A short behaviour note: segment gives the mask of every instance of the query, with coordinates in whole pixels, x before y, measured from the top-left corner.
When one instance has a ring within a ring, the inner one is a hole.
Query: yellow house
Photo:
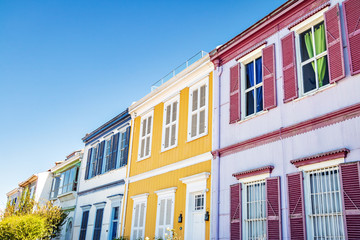
[[[210,213],[211,164],[212,122],[212,91],[213,65],[210,61],[209,55],[201,52],[199,58],[196,62],[193,57],[185,63],[182,72],[174,72],[174,76],[159,86],[146,96],[130,106],[129,111],[132,117],[132,122],[130,154],[128,169],[128,180],[124,198],[126,202],[124,205],[122,227],[122,236],[128,237],[132,240],[149,238],[150,239],[164,239],[171,234],[167,229],[174,229],[174,234],[183,239],[209,239],[210,227],[209,217]]]

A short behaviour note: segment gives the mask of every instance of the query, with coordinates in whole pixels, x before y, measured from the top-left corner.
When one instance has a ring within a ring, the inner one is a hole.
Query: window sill
[[[267,110],[262,110],[262,111],[257,113],[244,118],[245,119],[243,119],[239,121],[237,121],[237,124],[242,124],[240,123],[246,122],[255,118],[259,116],[263,116],[262,115],[267,113],[269,111]]]
[[[142,158],[137,159],[136,162],[139,162],[150,158],[152,156],[150,155]]]
[[[187,143],[191,142],[198,139],[208,135],[208,132],[206,132],[202,134],[191,138],[189,139],[187,139]]]
[[[177,144],[176,144],[173,146],[169,147],[165,149],[162,148],[161,151],[161,153],[163,153],[172,149],[176,148],[177,146]]]
[[[112,172],[123,168],[127,166],[127,164],[118,168],[112,169],[105,172],[97,175],[93,177],[86,179],[84,180],[87,181],[94,179],[100,178],[100,177]]]
[[[306,98],[317,94],[318,93],[320,93],[326,90],[336,86],[337,83],[335,82],[336,83],[332,83],[322,87],[318,89],[316,89],[301,95],[301,96],[293,100],[295,102],[300,101]]]

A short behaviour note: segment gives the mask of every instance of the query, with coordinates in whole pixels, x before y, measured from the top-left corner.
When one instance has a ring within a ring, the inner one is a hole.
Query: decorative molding
[[[246,50],[235,59],[237,61],[238,61],[242,58],[254,51],[261,47],[266,45],[267,43],[267,41],[263,41],[261,42],[260,42],[251,47]]]
[[[89,204],[86,205],[80,206],[81,209],[82,207],[82,211],[86,211],[91,209],[90,208],[93,206]]]
[[[237,180],[239,180],[245,178],[251,177],[257,175],[270,174],[272,171],[274,167],[271,165],[267,165],[269,166],[266,166],[254,169],[249,170],[236,173],[235,172],[232,176],[237,178]]]
[[[256,147],[273,142],[278,141],[282,139],[305,133],[324,127],[337,123],[345,121],[360,116],[360,103],[359,103],[328,113],[318,117],[306,120],[302,122],[278,129],[274,131],[234,144],[230,145],[212,152],[213,155],[220,154],[220,156],[224,156],[238,152]]]
[[[175,193],[177,189],[177,187],[172,187],[170,188],[164,189],[155,191],[155,192],[158,196],[163,195],[171,194],[175,194]]]
[[[295,26],[306,20],[310,17],[314,15],[322,10],[327,7],[331,5],[330,2],[325,2],[327,3],[324,3],[319,6],[313,10],[306,14],[302,16],[298,19],[289,25],[288,28],[289,30]]]
[[[347,154],[351,151],[350,150],[346,148],[341,148],[343,149],[339,149],[327,152],[317,154],[306,157],[293,160],[290,161],[294,166],[298,168],[303,166],[317,163],[335,159],[342,158],[346,158]]]
[[[201,173],[190,176],[179,179],[181,181],[185,184],[187,184],[195,182],[203,181],[209,178],[210,174],[209,172],[205,172]]]
[[[114,187],[120,185],[124,185],[125,183],[125,182],[122,178],[122,180],[117,181],[106,184],[93,188],[79,192],[78,191],[78,196],[82,196],[87,194],[95,192],[108,188]]]
[[[111,200],[111,201],[116,200],[123,197],[123,194],[113,194],[115,195],[107,196],[107,198]]]
[[[152,170],[151,170],[147,172],[132,176],[129,178],[129,182],[134,182],[138,181],[152,177],[176,170],[196,164],[206,161],[210,161],[212,158],[212,156],[210,152],[206,152],[206,153],[199,155],[171,164]]]
[[[129,197],[135,201],[138,201],[145,200],[143,201],[147,200],[147,199],[149,195],[149,193],[143,193],[145,194],[141,194]]]
[[[76,192],[74,191],[70,191],[62,194],[60,194],[56,197],[58,198],[60,202],[64,202],[70,200],[76,199]]]
[[[97,208],[104,208],[106,204],[106,202],[104,201],[96,203],[92,204]]]

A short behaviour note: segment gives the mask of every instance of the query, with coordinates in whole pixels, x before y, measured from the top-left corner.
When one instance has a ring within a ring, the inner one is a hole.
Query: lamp
[[[178,218],[178,223],[182,223],[182,214],[181,212]]]
[[[209,211],[206,211],[204,220],[207,221],[209,221]]]

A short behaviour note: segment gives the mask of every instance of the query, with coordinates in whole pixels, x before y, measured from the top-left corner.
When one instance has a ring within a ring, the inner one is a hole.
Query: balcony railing
[[[152,91],[156,89],[169,80],[174,77],[181,72],[197,61],[203,57],[208,53],[204,51],[201,51],[199,52],[190,58],[185,62],[174,69],[162,78],[156,82],[151,86],[151,91]]]

